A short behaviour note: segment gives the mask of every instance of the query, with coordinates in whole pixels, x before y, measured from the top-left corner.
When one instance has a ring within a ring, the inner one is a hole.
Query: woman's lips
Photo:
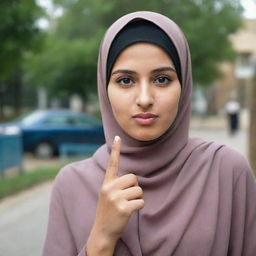
[[[135,115],[134,114],[133,118],[138,124],[143,125],[149,125],[155,122],[155,121],[158,117],[159,116],[152,113],[140,113]]]

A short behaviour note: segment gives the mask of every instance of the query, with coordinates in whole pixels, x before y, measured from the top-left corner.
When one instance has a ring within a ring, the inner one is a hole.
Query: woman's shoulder
[[[220,171],[227,172],[232,172],[236,174],[237,175],[241,175],[242,173],[246,174],[247,172],[251,172],[251,170],[250,166],[246,157],[235,149],[229,146],[215,142],[211,141],[210,142],[206,141],[200,139],[200,143],[199,144],[197,139],[197,142],[198,146],[195,150],[200,152],[201,157],[206,159],[206,161],[212,161],[219,166]]]
[[[217,155],[219,155],[223,160],[225,162],[230,165],[234,167],[239,167],[237,168],[244,167],[249,167],[249,165],[247,159],[242,153],[235,149],[229,146],[224,144],[220,144],[215,142],[211,143],[216,147],[216,146],[220,149],[217,151]]]
[[[76,173],[85,172],[92,164],[92,158],[89,158],[69,163],[63,166],[58,173],[56,177],[56,179],[63,179],[70,178],[70,176],[72,176]]]
[[[62,190],[67,190],[79,187],[80,186],[85,187],[85,186],[89,187],[93,184],[97,183],[101,184],[102,180],[103,173],[96,167],[95,163],[92,158],[88,158],[86,159],[70,163],[61,168],[59,172],[55,178],[54,186],[59,188]]]
[[[229,167],[235,172],[239,175],[244,174],[242,173],[246,174],[247,172],[251,172],[251,168],[247,159],[245,156],[236,150],[228,146],[224,145],[223,145],[220,150],[219,153],[222,159],[222,161],[225,165]]]

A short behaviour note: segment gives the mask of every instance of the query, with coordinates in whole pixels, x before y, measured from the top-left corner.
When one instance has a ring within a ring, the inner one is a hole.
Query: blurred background
[[[46,230],[49,197],[53,179],[61,167],[68,162],[89,156],[104,142],[104,138],[97,96],[97,59],[100,40],[111,23],[121,16],[133,11],[146,10],[159,12],[173,19],[182,29],[189,43],[192,63],[194,87],[190,135],[226,144],[243,154],[248,160],[256,172],[256,0],[142,0],[138,1],[118,0],[32,0],[28,1],[12,0],[1,0],[0,5],[0,172],[0,256],[27,255],[40,255]]]

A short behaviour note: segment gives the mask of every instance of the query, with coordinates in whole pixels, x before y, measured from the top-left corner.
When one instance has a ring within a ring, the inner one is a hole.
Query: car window
[[[44,122],[44,124],[53,125],[68,125],[76,123],[74,121],[71,117],[67,116],[51,116],[53,117],[48,117]]]
[[[81,125],[92,126],[99,125],[100,122],[96,119],[90,116],[85,116],[79,115],[74,117],[75,122],[77,125]]]
[[[45,113],[40,111],[36,111],[28,114],[23,115],[20,117],[16,119],[16,121],[20,121],[23,125],[30,125],[36,123],[42,119],[44,117]]]

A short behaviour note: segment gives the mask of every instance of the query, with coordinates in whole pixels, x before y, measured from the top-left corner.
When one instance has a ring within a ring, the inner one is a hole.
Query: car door
[[[78,143],[95,144],[100,145],[104,143],[104,138],[103,129],[101,125],[92,119],[81,116],[83,115],[69,114],[63,115],[57,115],[49,118],[45,121],[45,125],[47,125],[49,131],[51,131],[52,136],[51,140],[54,140],[54,142],[58,147],[62,143]]]
[[[77,115],[72,116],[72,121],[74,122],[75,126],[75,132],[74,136],[77,140],[77,136],[79,138],[78,143],[88,144],[102,145],[105,141],[103,129],[102,125],[99,121],[95,119],[90,116],[81,114],[77,114]]]

